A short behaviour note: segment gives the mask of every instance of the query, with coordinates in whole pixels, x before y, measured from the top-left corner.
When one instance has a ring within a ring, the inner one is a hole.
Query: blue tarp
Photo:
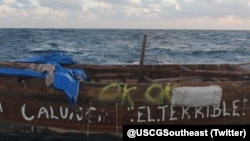
[[[78,76],[81,76],[83,80],[88,81],[89,81],[89,79],[87,75],[84,71],[85,70],[75,69],[70,69],[62,67],[61,65],[72,64],[77,64],[78,62],[76,61],[71,57],[59,52],[60,53],[57,52],[55,53],[38,55],[30,58],[28,58],[16,60],[16,62],[38,63],[49,64],[55,65],[53,86],[56,88],[65,92],[67,98],[71,104],[75,105],[77,100],[79,89],[79,80],[75,79],[77,75]],[[41,78],[45,78],[49,74],[45,74],[32,70],[28,69],[24,69],[4,68],[0,68],[0,73],[2,74],[20,76],[28,76]]]
[[[21,69],[5,68],[0,68],[0,74],[12,75],[19,76],[28,76],[41,78],[45,78],[44,74],[43,74],[39,72],[27,69]]]
[[[54,79],[53,86],[59,89],[64,91],[66,95],[67,98],[71,104],[76,104],[77,99],[78,95],[79,87],[79,80],[76,80],[74,75],[72,75],[72,70],[63,68],[59,64],[55,64],[55,68]]]

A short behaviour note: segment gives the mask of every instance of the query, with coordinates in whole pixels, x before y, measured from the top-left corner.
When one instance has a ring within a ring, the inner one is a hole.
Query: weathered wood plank
[[[44,79],[38,78],[14,76],[0,75],[0,121],[4,123],[6,122],[20,125],[42,127],[49,129],[56,129],[86,133],[103,133],[122,134],[122,124],[160,124],[158,125],[178,124],[250,124],[250,93],[249,72],[238,67],[230,67],[231,64],[188,64],[149,65],[144,64],[142,72],[147,80],[137,83],[138,73],[138,65],[96,65],[80,64],[76,65],[64,66],[70,68],[81,68],[85,70],[91,78],[92,82],[81,82],[76,105],[71,105],[67,100],[64,92],[57,89],[52,86],[46,87]],[[222,89],[222,95],[219,107],[207,106],[199,107],[177,106],[171,106],[172,93],[171,92],[172,88],[187,86],[192,87],[209,86],[212,85],[219,85]],[[0,63],[1,67],[14,67],[22,69],[26,69],[29,65],[24,63],[9,63]],[[21,130],[18,125],[14,127]]]

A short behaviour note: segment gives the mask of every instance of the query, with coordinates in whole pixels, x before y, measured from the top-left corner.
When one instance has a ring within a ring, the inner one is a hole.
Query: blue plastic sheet
[[[85,81],[90,81],[89,77],[87,75],[84,71],[85,70],[75,69],[68,69],[61,66],[61,64],[65,65],[66,64],[78,64],[78,62],[76,61],[71,57],[59,52],[60,53],[43,54],[38,56],[34,56],[34,57],[16,60],[16,62],[37,63],[43,63],[55,65],[53,86],[58,89],[64,91],[68,100],[71,104],[75,105],[77,100],[79,89],[79,85],[80,83],[78,79],[76,79],[76,76],[80,77]],[[7,75],[24,76],[28,76],[41,78],[45,78],[49,74],[45,73],[42,73],[35,71],[27,69],[23,69],[5,68],[0,68],[0,73],[3,74]]]
[[[41,78],[45,78],[44,74],[40,73],[39,72],[27,69],[21,69],[5,68],[0,68],[0,74],[3,74],[17,76],[28,76]]]
[[[70,69],[66,69],[62,67],[58,64],[55,64],[55,68],[54,79],[53,86],[57,88],[58,89],[63,90],[65,93],[67,98],[71,104],[76,104],[77,99],[79,90],[79,80],[76,80],[74,75],[73,77],[71,70]]]

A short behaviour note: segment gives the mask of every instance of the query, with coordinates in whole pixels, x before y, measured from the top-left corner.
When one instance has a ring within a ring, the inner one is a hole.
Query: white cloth
[[[50,64],[32,64],[34,63],[30,64],[29,69],[43,73],[47,72],[48,74],[48,75],[45,80],[45,82],[46,86],[50,86],[54,81],[54,76],[55,66]]]
[[[216,85],[209,85],[211,86],[197,87],[177,87],[173,88],[171,92],[172,92],[171,103],[174,106],[180,106],[197,107],[210,106],[214,106],[214,107],[220,104],[221,100],[222,93],[222,89],[220,86]]]

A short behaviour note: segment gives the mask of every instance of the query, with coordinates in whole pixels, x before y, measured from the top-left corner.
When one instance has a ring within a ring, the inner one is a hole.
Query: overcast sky
[[[0,0],[0,28],[81,28],[110,28],[155,29],[231,29],[235,30],[239,29],[246,30],[250,30],[250,0]]]

